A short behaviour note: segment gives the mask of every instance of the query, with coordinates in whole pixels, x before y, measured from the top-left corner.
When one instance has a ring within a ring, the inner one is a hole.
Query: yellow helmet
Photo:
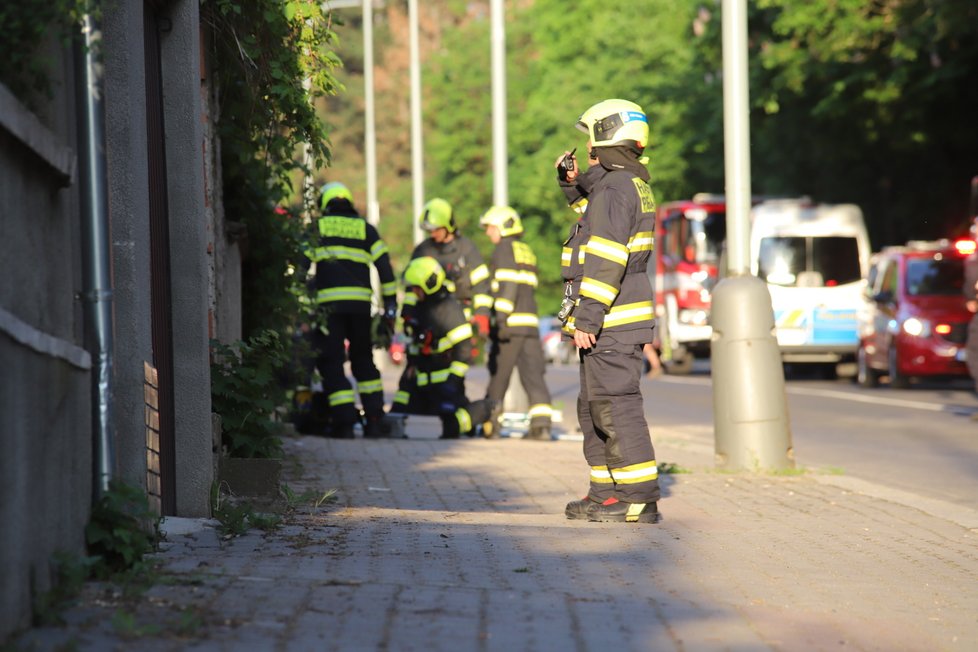
[[[451,204],[446,200],[439,198],[434,198],[427,202],[424,207],[421,216],[421,227],[425,230],[430,232],[438,228],[446,228],[449,233],[454,233],[456,229],[456,224],[453,215],[453,210]]]
[[[434,257],[425,256],[416,258],[411,260],[405,270],[403,276],[404,283],[407,288],[420,286],[426,295],[432,295],[443,287],[445,279],[445,273],[442,267]]]
[[[589,135],[592,145],[598,147],[621,145],[636,143],[641,150],[648,144],[649,128],[648,120],[641,106],[629,101],[618,99],[611,99],[597,103],[586,110],[575,125],[577,129]]]
[[[493,206],[484,213],[480,220],[480,226],[484,227],[489,226],[497,226],[502,237],[521,234],[523,231],[522,222],[517,212],[512,208],[508,206]]]
[[[321,209],[325,209],[328,203],[335,199],[346,199],[352,203],[353,199],[352,194],[348,188],[344,184],[337,182],[330,182],[323,185],[320,190],[321,198]]]

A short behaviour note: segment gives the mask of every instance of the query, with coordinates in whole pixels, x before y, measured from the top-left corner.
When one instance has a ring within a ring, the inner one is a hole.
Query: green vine
[[[213,33],[212,58],[221,114],[217,121],[221,143],[225,211],[229,218],[243,223],[247,230],[243,268],[244,336],[269,328],[283,333],[295,323],[298,315],[301,275],[289,272],[299,266],[305,233],[300,219],[276,213],[276,207],[303,201],[292,188],[292,175],[328,164],[330,154],[326,129],[315,108],[316,99],[342,90],[333,73],[342,63],[331,49],[336,39],[331,18],[319,0],[202,0],[202,17]]]

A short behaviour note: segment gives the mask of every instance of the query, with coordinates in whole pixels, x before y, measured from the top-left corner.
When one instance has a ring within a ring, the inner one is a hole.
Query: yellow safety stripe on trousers
[[[404,405],[408,404],[410,400],[410,396],[409,392],[402,390],[396,391],[393,401],[394,404]]]
[[[451,374],[464,378],[465,375],[469,369],[469,365],[463,362],[459,361],[453,361],[450,366],[449,370]]]
[[[323,303],[346,300],[371,302],[372,298],[372,289],[358,286],[345,286],[343,287],[326,288],[318,290],[317,297],[317,303]]]
[[[458,408],[454,414],[459,425],[460,433],[465,433],[471,431],[473,427],[471,416],[467,410],[463,408]]]
[[[646,301],[613,306],[609,312],[604,316],[603,327],[607,328],[645,321],[650,321],[654,319],[654,309],[652,301]]]
[[[650,251],[654,250],[654,239],[652,231],[644,231],[642,232],[638,232],[630,238],[627,247],[629,252]]]
[[[552,417],[552,408],[550,404],[541,404],[543,403],[530,406],[528,413],[529,417],[533,418],[536,417]]]
[[[561,251],[561,266],[566,267],[570,266],[572,259],[573,247],[563,247]]]
[[[484,264],[480,264],[470,272],[469,277],[470,282],[473,286],[489,278],[490,274],[488,267]]]
[[[506,313],[512,313],[514,309],[514,305],[512,301],[503,298],[497,297],[494,303],[494,307],[497,312]]]
[[[628,249],[626,245],[607,239],[592,235],[585,246],[586,253],[589,255],[593,254],[599,257],[619,264],[625,266],[628,259]]]
[[[493,299],[490,295],[486,294],[475,294],[473,298],[473,306],[475,309],[486,308],[492,308],[493,304]]]
[[[498,282],[510,282],[528,285],[532,287],[537,287],[538,283],[538,279],[536,273],[528,270],[520,270],[504,268],[496,270],[494,279]]]
[[[381,240],[377,240],[371,247],[371,253],[373,261],[378,260],[382,255],[390,253],[385,243]]]
[[[613,482],[611,474],[606,466],[592,466],[590,469],[590,482],[600,484],[609,484]]]
[[[338,245],[332,246],[324,246],[315,248],[313,260],[319,262],[337,260],[347,260],[368,265],[372,262],[369,253],[362,249]]]
[[[512,313],[506,317],[506,325],[509,327],[539,327],[539,317],[534,313]]]
[[[392,297],[396,296],[397,290],[397,280],[381,284],[381,292],[384,297]]]
[[[472,325],[466,322],[448,332],[444,337],[439,340],[437,350],[438,353],[443,353],[449,350],[458,343],[473,337]]]
[[[350,404],[354,403],[354,393],[352,389],[348,390],[340,390],[329,395],[328,400],[330,406],[335,407],[341,405]]]
[[[658,476],[656,461],[652,461],[631,465],[624,467],[610,469],[611,475],[614,481],[618,484],[636,484],[656,480]]]
[[[581,297],[588,297],[596,300],[606,306],[610,306],[614,302],[618,295],[619,290],[615,287],[592,278],[585,276],[582,280],[579,292]]]
[[[366,394],[378,393],[383,391],[382,381],[379,379],[360,382],[358,382],[357,387],[358,391],[361,395]]]
[[[318,226],[321,237],[334,237],[357,240],[364,240],[366,237],[366,222],[363,218],[346,216],[324,216],[318,220]]]

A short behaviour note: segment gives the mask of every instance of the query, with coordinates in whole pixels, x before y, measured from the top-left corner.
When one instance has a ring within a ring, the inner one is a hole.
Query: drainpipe
[[[106,174],[103,69],[100,50],[102,34],[94,16],[99,8],[97,2],[90,2],[88,12],[81,17],[81,31],[75,41],[76,82],[79,128],[78,136],[83,278],[82,298],[85,320],[86,345],[93,358],[94,489],[96,499],[106,492],[114,473],[114,447],[112,386],[113,376],[113,320],[110,237]]]

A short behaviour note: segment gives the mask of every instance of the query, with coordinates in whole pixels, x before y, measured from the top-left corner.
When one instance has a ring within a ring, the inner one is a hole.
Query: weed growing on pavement
[[[657,464],[658,473],[661,475],[664,474],[689,474],[693,472],[691,470],[673,463],[661,462]]]
[[[93,568],[98,560],[92,557],[81,556],[65,552],[56,552],[52,558],[52,569],[54,580],[52,588],[35,596],[33,607],[33,619],[36,626],[58,625],[63,623],[62,612],[67,604],[79,595],[86,580],[92,573]]]
[[[114,479],[101,497],[93,506],[90,519],[85,532],[89,552],[97,561],[92,569],[97,577],[106,578],[120,572],[125,572],[137,567],[145,554],[155,551],[161,538],[159,527],[160,518],[150,506],[144,490]]]
[[[162,627],[157,623],[140,623],[135,614],[121,610],[117,610],[113,615],[111,619],[111,623],[116,632],[121,636],[127,638],[140,638],[146,636],[154,636],[162,633]]]
[[[521,567],[513,569],[513,572],[518,573],[529,573],[530,569],[527,567]]]
[[[314,490],[308,490],[298,495],[288,484],[283,483],[280,488],[281,494],[285,498],[287,510],[292,513],[303,504],[311,504],[317,509],[327,502],[331,502],[336,500],[336,489],[331,489],[321,492]]]

